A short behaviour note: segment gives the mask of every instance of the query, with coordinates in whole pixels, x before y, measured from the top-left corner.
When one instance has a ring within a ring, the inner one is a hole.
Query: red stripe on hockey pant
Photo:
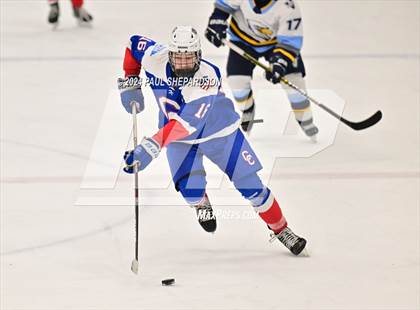
[[[170,143],[177,140],[187,137],[189,133],[184,127],[181,123],[175,120],[171,120],[163,127],[153,136],[153,139],[160,144],[161,147],[164,147]]]
[[[285,228],[287,227],[287,222],[284,216],[283,215],[278,203],[277,202],[275,198],[272,205],[267,211],[260,213],[259,214],[259,215],[267,224],[273,232],[277,234]]]
[[[125,53],[123,68],[125,72],[125,77],[132,76],[138,76],[140,73],[141,68],[141,64],[134,58],[129,48],[126,48]]]
[[[79,8],[83,6],[83,0],[70,0],[72,1],[72,5],[77,8]]]

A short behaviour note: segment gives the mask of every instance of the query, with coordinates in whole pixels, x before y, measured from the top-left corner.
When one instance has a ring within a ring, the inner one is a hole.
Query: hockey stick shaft
[[[281,77],[281,82],[293,89],[322,109],[351,128],[355,130],[360,130],[365,129],[374,125],[381,120],[382,116],[382,112],[378,111],[368,118],[360,122],[353,122],[346,119],[323,104],[309,95],[304,91],[286,79]],[[247,53],[238,46],[230,41],[224,39],[222,42],[235,52],[255,65],[260,67],[266,71],[271,72],[271,68],[268,66],[260,62],[251,55]]]
[[[135,218],[135,253],[134,258],[132,262],[131,269],[133,273],[138,274],[138,268],[139,262],[138,264],[139,242],[139,204],[138,171],[138,165],[136,164],[134,168],[134,196]],[[136,119],[137,109],[136,104],[132,104],[132,108],[133,130],[133,138],[134,150],[137,146],[137,117]]]

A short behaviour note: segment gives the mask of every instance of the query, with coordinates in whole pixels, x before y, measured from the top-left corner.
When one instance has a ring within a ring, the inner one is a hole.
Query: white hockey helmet
[[[178,26],[173,29],[171,34],[169,46],[169,61],[172,71],[179,77],[192,77],[199,68],[201,59],[201,46],[199,37],[197,31],[191,26]]]

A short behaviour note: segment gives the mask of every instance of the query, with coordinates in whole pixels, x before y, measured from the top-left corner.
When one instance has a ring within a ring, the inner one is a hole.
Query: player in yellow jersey
[[[305,91],[305,67],[300,53],[303,41],[302,20],[300,9],[295,1],[291,0],[280,1],[266,0],[216,0],[214,10],[209,20],[205,35],[209,41],[217,47],[223,45],[222,41],[229,33],[229,39],[255,58],[263,57],[269,62],[273,73],[266,73],[266,78],[274,84],[279,83],[281,78],[284,77]],[[228,81],[231,88],[238,107],[242,112],[241,124],[244,131],[249,132],[252,128],[255,112],[255,103],[251,86],[252,75],[255,65],[231,50],[228,57],[227,68]],[[289,87],[284,86],[289,100],[297,121],[306,135],[315,141],[318,130],[314,123],[309,100]]]

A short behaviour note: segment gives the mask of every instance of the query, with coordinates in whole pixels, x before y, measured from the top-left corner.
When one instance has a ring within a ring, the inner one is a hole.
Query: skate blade
[[[262,123],[265,121],[262,119],[256,119],[254,120],[250,120],[248,126],[248,130],[244,131],[242,127],[242,129],[246,134],[249,138],[251,136],[252,128],[253,130],[253,125],[258,123]]]
[[[314,144],[316,144],[318,142],[317,135],[314,135],[310,137],[310,141]]]
[[[310,254],[307,248],[305,247],[299,255],[299,256],[306,257],[310,257]]]
[[[245,131],[246,136],[249,138],[251,138],[252,134],[252,130],[251,129],[247,129],[249,130]]]
[[[251,120],[248,122],[254,124],[258,123],[262,123],[265,121],[262,119],[257,119],[253,120]]]
[[[84,28],[92,28],[92,23],[91,21],[87,22],[80,20],[77,21],[79,27]]]
[[[273,243],[274,241],[278,239],[276,234],[272,233],[270,235],[270,239],[268,241],[269,243]]]
[[[139,264],[138,260],[134,259],[132,262],[131,267],[131,271],[136,274],[138,274]]]
[[[56,31],[58,29],[59,23],[60,22],[58,22],[51,24],[52,26],[52,31]]]

